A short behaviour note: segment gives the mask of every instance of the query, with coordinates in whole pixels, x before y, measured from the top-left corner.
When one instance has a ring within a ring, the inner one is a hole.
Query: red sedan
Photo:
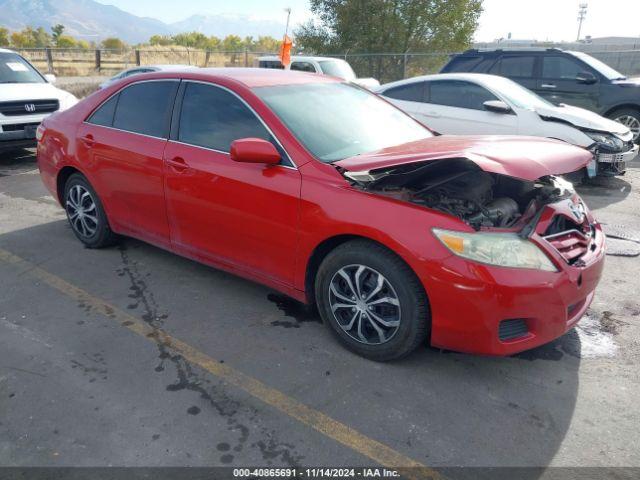
[[[188,72],[148,74],[117,82],[66,111],[50,116],[38,130],[38,163],[44,183],[65,209],[74,234],[89,248],[110,246],[119,235],[131,236],[272,287],[303,302],[315,303],[324,321],[347,347],[371,359],[388,360],[404,356],[426,341],[437,347],[472,353],[508,355],[549,342],[573,327],[589,306],[604,265],[604,237],[600,227],[570,184],[555,175],[581,170],[589,161],[591,153],[558,141],[519,137],[466,137],[438,136],[393,106],[365,90],[329,77],[275,70],[215,69]]]

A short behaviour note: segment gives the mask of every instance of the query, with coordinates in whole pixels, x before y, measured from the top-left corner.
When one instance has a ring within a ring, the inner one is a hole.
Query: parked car
[[[113,244],[117,234],[132,236],[177,253],[264,284],[306,303],[316,303],[324,322],[348,348],[371,359],[388,360],[404,356],[426,341],[445,349],[505,356],[549,342],[572,328],[590,305],[603,268],[605,239],[600,226],[570,184],[554,175],[582,169],[592,158],[587,151],[564,142],[532,137],[434,136],[429,129],[373,93],[331,77],[284,71],[245,68],[153,73],[128,79],[93,94],[71,109],[48,118],[38,130],[38,165],[45,185],[65,209],[74,234],[89,249]]]
[[[197,66],[176,64],[174,65],[167,64],[165,65],[150,65],[138,66],[131,68],[122,71],[100,84],[98,88],[104,88],[119,80],[135,75],[160,71],[177,71],[197,69]]]
[[[36,145],[36,129],[42,120],[53,112],[66,109],[74,105],[78,101],[75,96],[54,86],[55,79],[54,75],[43,75],[23,57],[13,51],[5,49],[0,49],[0,152],[13,149],[32,147]]]
[[[349,63],[343,59],[327,57],[299,56],[292,56],[291,61],[290,70],[322,74],[336,77],[359,85],[368,89],[372,89],[376,88],[380,85],[379,81],[373,78],[358,78]],[[284,67],[277,56],[266,56],[258,58],[258,66],[261,68],[284,69]]]
[[[632,131],[636,144],[640,139],[640,79],[630,79],[601,61],[585,53],[552,48],[548,49],[524,49],[470,50],[454,57],[442,68],[441,73],[467,72],[496,74],[510,78],[556,104],[564,103],[584,108],[624,124]]]
[[[443,74],[423,76],[386,84],[378,89],[379,93],[423,123],[442,134],[488,134],[531,135],[558,139],[591,150],[593,159],[586,169],[588,176],[625,174],[626,164],[638,155],[638,146],[633,143],[633,134],[626,126],[584,109],[566,105],[557,106],[507,78],[493,75],[464,73],[460,74]]]

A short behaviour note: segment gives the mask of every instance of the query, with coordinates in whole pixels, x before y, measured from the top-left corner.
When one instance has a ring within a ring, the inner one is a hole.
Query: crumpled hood
[[[586,166],[592,158],[592,153],[564,142],[536,137],[508,136],[458,136],[444,135],[429,138],[368,153],[334,162],[335,165],[351,172],[362,172],[419,162],[456,158],[465,158],[475,163],[484,171],[532,181],[545,176],[574,172]]]
[[[620,135],[629,135],[629,129],[625,126],[617,122],[608,119],[588,110],[582,108],[566,105],[556,107],[551,106],[547,107],[536,107],[535,111],[539,115],[544,118],[556,119],[568,122],[577,127],[592,130],[614,133]]]
[[[0,101],[11,101],[55,99],[61,100],[65,97],[72,94],[63,91],[48,83],[21,83],[17,84],[1,84]]]

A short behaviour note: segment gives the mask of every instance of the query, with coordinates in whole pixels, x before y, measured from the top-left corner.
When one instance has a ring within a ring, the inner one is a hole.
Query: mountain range
[[[91,0],[0,0],[0,26],[13,30],[19,30],[27,26],[42,27],[49,31],[52,25],[59,24],[65,25],[65,33],[80,39],[97,42],[108,37],[117,37],[129,43],[138,43],[147,41],[153,35],[169,35],[184,32],[198,31],[208,36],[214,35],[221,38],[231,34],[256,37],[266,35],[279,38],[284,30],[284,24],[276,21],[256,19],[249,16],[224,14],[214,15],[194,15],[184,20],[169,24],[153,18],[136,16],[111,5],[107,5]]]

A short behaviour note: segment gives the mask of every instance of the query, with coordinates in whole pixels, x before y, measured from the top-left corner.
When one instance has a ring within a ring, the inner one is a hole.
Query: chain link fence
[[[17,49],[40,70],[62,76],[105,76],[112,75],[124,69],[139,65],[164,64],[174,64],[195,65],[201,67],[257,67],[259,57],[265,55],[273,55],[275,52],[259,52],[241,51],[227,52],[198,50],[184,47],[152,47],[152,48],[125,50],[40,49]],[[450,57],[451,53],[337,53],[329,56],[346,59],[359,77],[373,77],[383,83],[424,74],[437,73]],[[601,51],[590,51],[589,53],[627,76],[640,75],[640,48],[635,50]]]

